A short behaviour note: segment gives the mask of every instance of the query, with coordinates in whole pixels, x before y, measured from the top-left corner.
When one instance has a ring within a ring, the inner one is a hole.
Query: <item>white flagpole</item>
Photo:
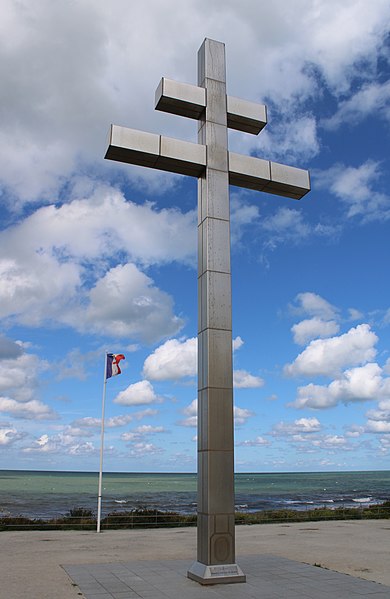
[[[102,488],[102,481],[103,459],[104,437],[105,399],[106,394],[107,372],[107,351],[105,354],[104,377],[103,391],[102,400],[102,406],[101,429],[101,435],[100,458],[99,480],[98,491],[98,503],[97,526],[97,532],[100,532],[101,512]]]

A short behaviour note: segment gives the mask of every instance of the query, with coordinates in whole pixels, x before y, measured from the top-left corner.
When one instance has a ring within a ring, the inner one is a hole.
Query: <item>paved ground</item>
[[[188,579],[186,575],[188,564],[187,560],[148,561],[126,562],[114,564],[101,564],[69,566],[64,568],[83,593],[86,599],[246,599],[254,598],[269,599],[390,599],[390,587],[331,571],[274,556],[256,556],[241,556],[239,563],[247,577],[247,582],[227,585],[215,585],[206,588]]]
[[[140,578],[146,562],[159,562],[159,567],[175,571],[183,584],[197,590],[198,596],[216,599],[216,591],[239,599],[238,588],[243,587],[247,599],[252,586],[251,577],[257,578],[264,592],[269,582],[265,573],[277,584],[285,584],[283,578],[300,585],[294,569],[304,567],[308,585],[319,585],[324,576],[334,575],[334,571],[352,576],[341,577],[347,590],[349,583],[364,583],[364,579],[382,584],[370,585],[371,593],[365,588],[359,597],[390,597],[390,520],[354,521],[238,526],[236,530],[237,561],[249,577],[246,585],[224,585],[207,589],[183,577],[196,556],[196,528],[105,531],[101,533],[81,531],[52,531],[0,532],[0,597],[6,599],[81,599],[75,571],[69,570],[76,579],[70,578],[63,567],[80,566],[91,576],[86,566],[97,564],[97,571],[105,570],[108,575],[118,577],[112,569],[130,568],[130,578],[134,575]],[[92,599],[127,599],[138,597],[126,590],[125,595],[117,597],[108,591]],[[284,592],[283,599],[290,599],[284,587],[275,587],[274,599],[279,597],[278,592]],[[172,596],[176,599],[192,595],[181,595],[181,589]],[[328,594],[328,598],[340,599],[346,595]],[[276,558],[292,560],[283,566]],[[255,597],[269,599],[256,589]],[[310,595],[301,593],[301,599],[307,599]],[[84,588],[86,599],[90,598]],[[316,599],[323,599],[317,593]],[[263,577],[257,575],[263,571]]]

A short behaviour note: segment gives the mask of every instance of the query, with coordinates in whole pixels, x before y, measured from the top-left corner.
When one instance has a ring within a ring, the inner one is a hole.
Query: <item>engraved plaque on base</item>
[[[203,585],[214,584],[246,583],[246,579],[245,575],[237,564],[208,565],[198,562],[194,562],[186,575],[191,579]]]

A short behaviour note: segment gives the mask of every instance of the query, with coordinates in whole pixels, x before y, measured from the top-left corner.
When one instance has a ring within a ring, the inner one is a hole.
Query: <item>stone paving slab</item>
[[[203,586],[187,578],[187,571],[191,564],[186,560],[146,561],[134,561],[114,563],[67,565],[62,566],[72,580],[79,588],[86,599],[250,599],[330,599],[390,599],[390,587],[344,574],[271,555],[241,556],[238,562],[247,577],[247,582],[223,585]]]

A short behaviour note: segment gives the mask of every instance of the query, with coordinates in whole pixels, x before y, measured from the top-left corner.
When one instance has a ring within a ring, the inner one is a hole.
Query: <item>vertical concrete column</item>
[[[232,364],[232,330],[229,191],[225,59],[225,45],[206,38],[198,53],[198,85],[206,89],[206,109],[199,123],[198,142],[206,146],[207,164],[205,174],[198,182],[198,304],[199,308],[198,325],[198,520],[197,524],[198,542],[197,560],[188,573],[190,577],[204,584],[219,582],[242,582],[246,578],[235,564],[233,399]]]

